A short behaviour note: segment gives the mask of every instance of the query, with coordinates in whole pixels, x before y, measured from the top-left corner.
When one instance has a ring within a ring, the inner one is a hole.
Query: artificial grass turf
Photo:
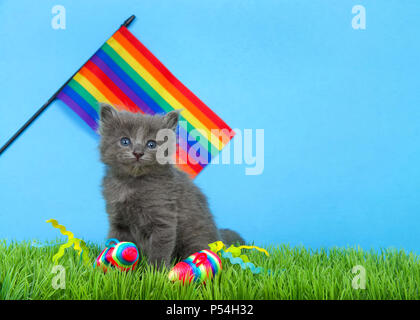
[[[98,269],[83,264],[74,249],[68,249],[59,262],[65,269],[65,289],[53,289],[52,281],[56,274],[52,273],[53,264],[52,257],[58,250],[59,244],[51,243],[42,247],[34,247],[28,242],[12,242],[0,241],[0,300],[11,299],[148,299],[188,299],[248,299],[252,300],[261,299],[420,299],[420,260],[418,255],[395,250],[383,250],[379,252],[337,248],[328,250],[308,250],[303,247],[280,246],[266,248],[270,254],[270,258],[257,251],[247,251],[247,255],[255,265],[271,271],[255,275],[248,270],[243,270],[237,265],[231,265],[228,260],[222,258],[223,270],[213,280],[203,284],[196,283],[185,285],[169,282],[167,270],[156,270],[141,260],[136,270],[127,273],[116,270],[110,270],[105,274]],[[352,288],[352,279],[356,276],[351,272],[355,265],[362,265],[366,271],[366,290]],[[96,245],[89,244],[89,256],[92,263],[102,249]]]

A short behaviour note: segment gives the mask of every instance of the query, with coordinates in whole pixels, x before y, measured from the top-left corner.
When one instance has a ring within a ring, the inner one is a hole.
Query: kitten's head
[[[157,139],[157,135],[160,130],[170,130],[174,132],[177,126],[179,117],[179,113],[175,111],[170,112],[163,116],[156,115],[152,116],[139,113],[132,113],[125,111],[118,111],[108,104],[101,104],[100,115],[99,132],[101,136],[100,147],[101,159],[104,163],[118,172],[127,174],[133,176],[138,176],[147,173],[156,169],[156,166],[161,166],[158,161],[157,156],[158,149],[164,142]]]

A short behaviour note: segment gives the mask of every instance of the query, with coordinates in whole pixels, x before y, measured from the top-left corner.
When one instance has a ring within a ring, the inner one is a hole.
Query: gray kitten
[[[135,243],[142,253],[150,262],[158,267],[163,263],[167,268],[173,259],[183,259],[196,252],[208,248],[208,244],[221,239],[227,245],[237,242],[244,243],[243,239],[236,232],[226,229],[218,230],[204,195],[185,173],[175,168],[170,164],[159,164],[156,158],[157,149],[163,142],[156,141],[157,132],[161,129],[176,129],[179,116],[178,112],[171,112],[163,116],[154,116],[118,111],[106,104],[101,104],[99,132],[101,136],[100,147],[101,159],[106,166],[106,174],[103,180],[103,192],[110,224],[109,237]]]

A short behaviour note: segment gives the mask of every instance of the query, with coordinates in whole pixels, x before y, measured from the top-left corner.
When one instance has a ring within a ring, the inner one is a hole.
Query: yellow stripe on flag
[[[112,105],[112,104],[96,87],[86,78],[82,75],[78,73],[72,78],[76,81],[83,87],[99,102],[103,102]]]

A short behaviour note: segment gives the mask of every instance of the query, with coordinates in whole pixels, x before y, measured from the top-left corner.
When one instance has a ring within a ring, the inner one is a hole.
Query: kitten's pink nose
[[[133,152],[133,154],[136,158],[138,161],[144,154],[145,153],[141,153]]]

